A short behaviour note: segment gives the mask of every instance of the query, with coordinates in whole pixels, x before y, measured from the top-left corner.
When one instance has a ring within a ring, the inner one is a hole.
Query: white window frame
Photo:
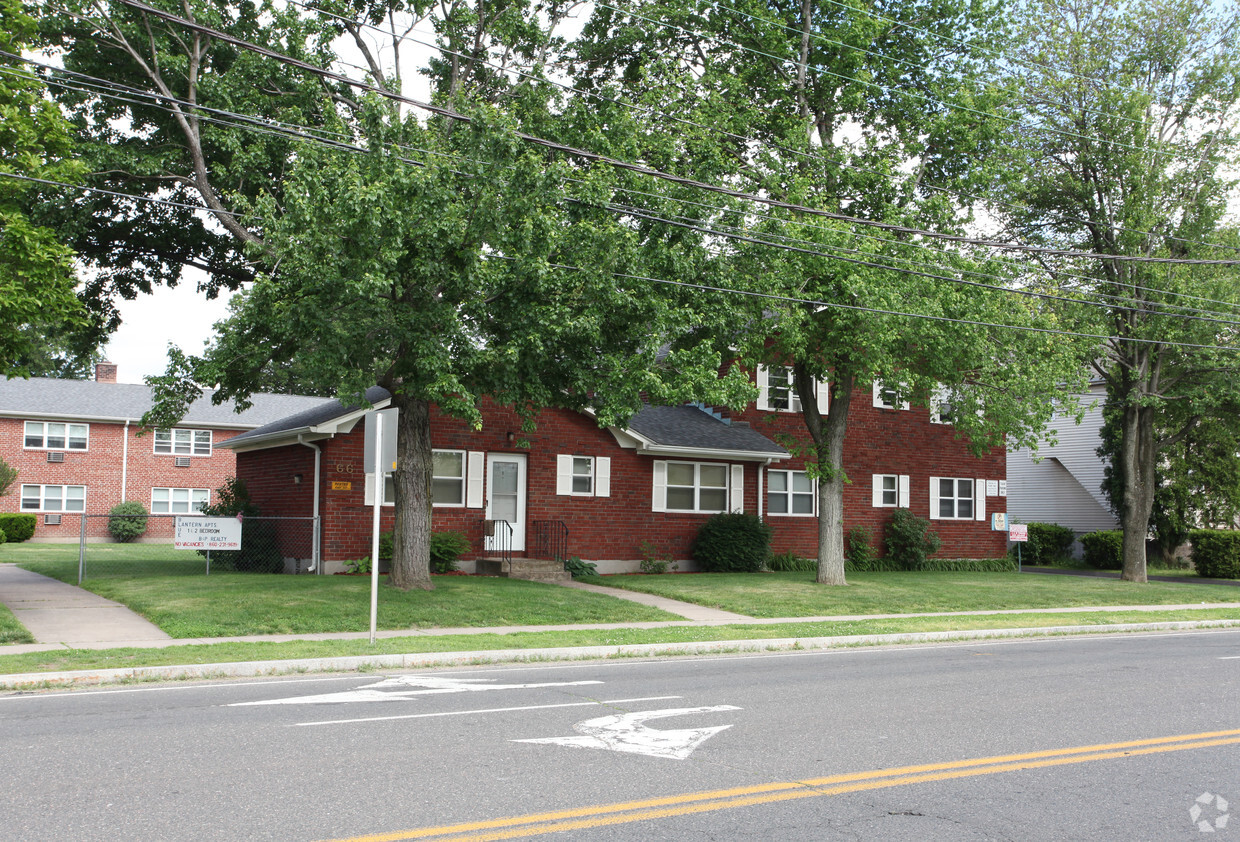
[[[151,504],[149,510],[151,514],[200,514],[203,506],[210,505],[210,489],[197,488],[151,487]],[[157,510],[156,492],[167,492],[167,499],[162,503],[167,507],[162,510]],[[183,492],[185,500],[181,501],[175,500],[179,492]],[[177,505],[183,501],[185,509],[178,509]]]
[[[20,490],[20,511],[24,513],[46,512],[59,513],[81,513],[86,511],[86,503],[87,487],[83,485],[51,484],[22,484]],[[59,508],[47,508],[48,489],[60,489],[57,497],[59,501]],[[80,497],[74,497],[75,502],[81,503],[78,507],[70,508],[68,504],[70,500],[69,494],[70,490],[80,490]],[[36,494],[28,490],[37,488],[37,507],[28,506],[27,501],[36,498]]]
[[[783,469],[767,469],[767,489],[767,515],[777,517],[815,517],[817,513],[817,479],[809,478],[807,472],[803,470]],[[793,511],[792,502],[794,498],[801,496],[810,496],[810,512],[799,512]],[[794,475],[804,476],[809,480],[810,486],[808,491],[794,491],[792,485]],[[774,491],[771,487],[771,476],[775,474],[781,474],[786,476],[786,489],[782,491]],[[782,512],[773,511],[771,503],[779,496],[785,499],[787,510]]]
[[[875,408],[896,410],[910,410],[910,401],[902,400],[898,406],[886,396],[899,397],[899,391],[901,387],[893,387],[885,385],[881,380],[875,380],[873,384],[872,403]]]
[[[872,506],[883,508],[910,508],[910,475],[872,474]],[[888,489],[887,479],[891,481]]]
[[[688,514],[713,514],[743,511],[743,465],[730,465],[716,462],[670,461],[659,460],[654,462],[654,487],[652,505],[653,511]],[[724,492],[724,505],[722,509],[702,508],[701,495],[703,488],[701,484],[701,471],[702,467],[719,467],[724,469],[724,483],[722,489],[718,486],[706,486],[707,490]],[[693,488],[694,508],[670,508],[667,503],[667,493],[670,488]],[[683,485],[668,486],[668,469],[670,465],[681,466],[691,466],[693,470],[693,486]]]
[[[802,403],[793,383],[793,366],[775,365],[771,366],[759,365],[756,370],[756,383],[760,391],[755,407],[760,410],[787,413],[802,413]],[[827,414],[829,407],[829,387],[827,382],[815,380],[814,390],[820,414]],[[776,406],[775,395],[781,392],[786,395],[786,406]],[[779,386],[771,386],[778,381]]]
[[[953,425],[955,407],[951,399],[951,394],[945,386],[938,386],[930,396],[930,422],[934,424]],[[943,418],[943,406],[947,406],[947,419]]]
[[[982,521],[986,520],[985,495],[985,479],[946,477],[930,477],[930,520]],[[953,496],[945,498],[941,495],[941,482],[951,482],[955,484]],[[962,517],[959,512],[959,503],[965,500],[971,500],[972,514]],[[948,515],[941,514],[941,504],[944,499],[953,499],[952,514]],[[962,496],[960,484],[965,482],[971,483],[971,494]]]
[[[610,497],[610,457],[585,456],[570,454],[557,454],[557,471],[556,494],[560,496],[603,497]],[[589,490],[578,490],[574,488],[583,477],[589,480]],[[579,472],[577,468],[586,468],[586,473]]]
[[[85,452],[89,450],[89,424],[72,422],[26,420],[23,426],[23,449],[30,450],[51,450],[75,452]],[[53,426],[63,427],[63,445],[48,445],[49,429]],[[37,426],[39,430],[38,437],[40,443],[35,446],[27,442],[31,437],[31,429]],[[72,446],[75,436],[73,435],[75,428],[81,432],[76,438],[82,441],[81,446]]]
[[[213,449],[213,433],[209,430],[186,428],[172,428],[168,429],[157,429],[154,434],[153,453],[157,455],[164,455],[202,457],[211,457]],[[185,443],[177,440],[182,437],[186,438]],[[205,438],[205,450],[202,446]]]
[[[432,491],[432,508],[482,508],[482,487],[485,456],[483,452],[434,448],[432,452],[432,457],[437,454],[459,454],[462,458],[462,473],[458,475],[434,475],[432,466],[432,489],[435,479],[461,481],[461,501],[448,503],[434,501]],[[383,506],[394,506],[394,479],[393,472],[384,472],[384,493]],[[375,474],[369,470],[365,475],[364,486],[364,505],[374,506]]]

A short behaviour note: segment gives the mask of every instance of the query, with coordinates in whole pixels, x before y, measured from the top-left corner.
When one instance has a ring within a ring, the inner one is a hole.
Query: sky
[[[134,301],[118,301],[123,323],[103,349],[104,359],[118,365],[118,383],[142,383],[145,376],[163,374],[167,365],[167,349],[170,342],[188,353],[201,353],[204,343],[214,335],[213,324],[226,316],[227,294],[209,302],[203,293],[198,291],[192,278],[187,278],[174,288],[157,287],[151,295],[139,295]]]

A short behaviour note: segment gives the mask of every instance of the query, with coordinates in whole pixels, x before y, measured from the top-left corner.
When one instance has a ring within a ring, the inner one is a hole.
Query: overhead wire
[[[656,178],[661,180],[770,206],[895,232],[984,247],[1026,252],[1048,256],[1089,258],[1117,262],[1188,265],[1240,265],[1240,260],[1209,260],[1102,254],[1091,252],[1043,247],[955,235],[850,216],[716,185],[579,148],[524,132],[514,132],[517,137],[528,143],[571,156]],[[453,109],[415,99],[314,65],[152,6],[138,0],[116,0],[121,3],[143,12],[297,68],[327,80],[339,82],[369,93],[413,106],[432,114],[468,124],[474,119]]]

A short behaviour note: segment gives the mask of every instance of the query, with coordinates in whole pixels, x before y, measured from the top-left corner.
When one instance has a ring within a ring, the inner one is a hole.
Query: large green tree
[[[48,352],[49,334],[65,336],[86,324],[82,306],[74,292],[76,277],[72,250],[60,241],[57,232],[40,224],[29,212],[30,205],[42,195],[65,199],[57,189],[28,179],[76,182],[83,170],[73,159],[71,133],[55,104],[47,98],[44,85],[22,65],[19,57],[35,37],[35,20],[24,12],[20,0],[0,0],[0,53],[0,84],[0,189],[0,317],[0,374],[25,376],[44,373],[38,361]]]
[[[1092,365],[1108,384],[1108,409],[1118,430],[1114,465],[1121,482],[1118,508],[1124,533],[1124,580],[1146,581],[1146,544],[1157,485],[1157,466],[1167,449],[1183,442],[1202,421],[1235,407],[1240,387],[1240,359],[1234,339],[1240,295],[1235,266],[1192,262],[1239,258],[1226,217],[1239,153],[1236,117],[1240,116],[1240,41],[1236,6],[1196,0],[1150,0],[1146,2],[1032,0],[1021,5],[1010,84],[1018,95],[1003,213],[1015,235],[1054,246],[1080,249],[1109,257],[1051,259],[1047,265],[1061,287],[1095,303],[1081,318],[1110,339],[1100,344]]]
[[[965,2],[843,4],[821,0],[717,4],[683,0],[600,5],[578,50],[586,87],[602,96],[612,92],[664,115],[647,148],[658,151],[669,133],[683,138],[665,166],[759,195],[767,201],[740,202],[701,191],[677,209],[660,209],[712,231],[727,258],[733,288],[764,294],[744,318],[734,320],[727,335],[748,365],[774,365],[799,397],[806,431],[798,444],[819,480],[819,583],[844,584],[843,449],[853,391],[879,379],[903,398],[926,403],[936,391],[953,403],[957,431],[982,451],[1008,436],[1024,441],[1046,421],[1057,382],[1074,379],[1074,342],[1000,327],[1057,327],[1054,309],[1004,291],[955,283],[967,279],[997,287],[1031,284],[1028,272],[985,252],[927,237],[919,230],[966,236],[970,190],[984,183],[997,124],[988,114],[998,96],[981,81],[987,48],[998,43],[999,7]],[[826,411],[815,398],[816,383],[831,383]]]

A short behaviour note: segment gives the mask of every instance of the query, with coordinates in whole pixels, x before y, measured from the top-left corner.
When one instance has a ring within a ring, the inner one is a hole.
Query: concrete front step
[[[510,562],[502,559],[486,558],[476,560],[476,574],[537,581],[571,581],[571,575],[564,570],[563,563],[555,560],[541,559],[513,558]]]

